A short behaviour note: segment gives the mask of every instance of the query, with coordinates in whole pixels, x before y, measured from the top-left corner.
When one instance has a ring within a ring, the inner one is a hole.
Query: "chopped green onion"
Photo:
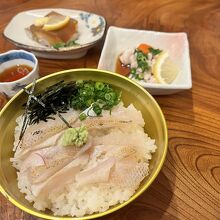
[[[94,112],[95,112],[97,116],[101,115],[102,111],[101,107],[96,103],[94,103],[92,108]]]
[[[87,117],[85,113],[81,113],[79,116],[79,119],[82,121],[86,119]]]
[[[95,84],[95,88],[98,90],[102,90],[104,88],[104,84],[101,82],[96,82]]]
[[[138,80],[143,80],[144,78],[144,74],[142,73],[143,74],[138,74],[137,77]]]
[[[142,56],[140,61],[145,62],[147,61],[147,59],[144,55],[143,58]]]
[[[105,99],[109,101],[109,99],[110,101],[112,97],[110,93],[106,93],[105,95]]]
[[[86,101],[86,106],[90,106],[93,102],[94,104],[94,99],[89,99],[87,100]]]
[[[101,82],[85,81],[83,82],[77,82],[76,84],[78,89],[76,93],[74,93],[70,99],[70,106],[75,109],[80,110],[84,110],[91,106],[96,115],[101,115],[103,109],[104,110],[110,110],[121,101],[121,94],[119,93],[115,90],[108,84],[103,83]]]
[[[132,68],[131,70],[131,74],[134,75],[136,74],[136,68]]]
[[[77,80],[76,83],[77,88],[78,87],[82,87],[84,85],[84,81],[82,80]]]
[[[138,54],[137,52],[137,60],[140,61],[142,60],[143,56],[143,54],[139,52]]]
[[[149,70],[149,66],[147,62],[140,61],[139,63],[138,61],[138,68],[139,66],[142,70],[143,73],[145,70]]]

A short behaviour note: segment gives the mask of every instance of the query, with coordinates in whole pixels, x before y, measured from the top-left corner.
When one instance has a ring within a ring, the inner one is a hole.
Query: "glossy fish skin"
[[[35,124],[27,128],[21,143],[21,147],[22,149],[31,148],[33,149],[33,147],[40,144],[45,141],[49,138],[55,136],[53,135],[58,135],[58,133],[63,131],[63,130],[68,127],[63,122],[58,116],[59,115],[55,115],[54,118],[56,120],[50,120],[48,124],[48,122],[41,121],[37,124]],[[63,113],[63,117],[70,123],[68,124],[73,124],[78,118],[78,114],[80,113],[73,111],[75,112],[68,112],[64,114]]]

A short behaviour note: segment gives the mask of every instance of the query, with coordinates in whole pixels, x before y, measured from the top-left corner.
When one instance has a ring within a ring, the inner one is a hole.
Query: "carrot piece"
[[[145,54],[147,54],[149,52],[149,48],[151,48],[151,46],[146,44],[142,44],[144,43],[141,44],[136,48],[141,51]]]

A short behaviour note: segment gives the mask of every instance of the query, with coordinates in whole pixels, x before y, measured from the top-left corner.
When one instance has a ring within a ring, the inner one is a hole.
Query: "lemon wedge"
[[[170,55],[166,52],[161,52],[157,57],[154,64],[153,63],[152,70],[153,74],[156,79],[158,83],[168,84],[172,83],[180,71],[178,67],[175,63],[173,63],[169,56]]]
[[[41,26],[46,25],[44,24],[48,23],[49,19],[49,17],[41,17],[37,19],[36,19],[34,23],[36,27],[37,25],[38,27]]]
[[[60,29],[63,27],[69,22],[70,18],[71,17],[67,16],[62,19],[63,20],[53,18],[49,18],[48,22],[45,24],[44,25],[42,29],[46,31],[52,31]]]

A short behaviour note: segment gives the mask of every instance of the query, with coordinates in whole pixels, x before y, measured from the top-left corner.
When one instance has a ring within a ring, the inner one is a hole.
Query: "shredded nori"
[[[19,137],[19,140],[17,145],[15,149],[16,152],[17,148],[19,145],[21,141],[21,140],[23,137],[27,127],[30,122],[30,119],[28,115],[30,103],[31,103],[31,97],[34,92],[36,83],[36,79],[34,79],[32,86],[30,90],[27,102],[25,107],[24,118],[21,130]]]
[[[28,112],[29,116],[29,124],[32,124],[39,123],[40,120],[46,121],[49,119],[54,119],[53,115],[57,114],[58,113],[64,113],[68,111],[69,109],[69,98],[74,94],[77,92],[76,83],[74,82],[64,83],[64,81],[61,81],[45,89],[44,92],[39,93],[35,95],[36,99],[40,101],[35,101],[37,100],[31,99],[29,106]],[[39,102],[40,102],[44,103],[45,107],[40,104]]]

